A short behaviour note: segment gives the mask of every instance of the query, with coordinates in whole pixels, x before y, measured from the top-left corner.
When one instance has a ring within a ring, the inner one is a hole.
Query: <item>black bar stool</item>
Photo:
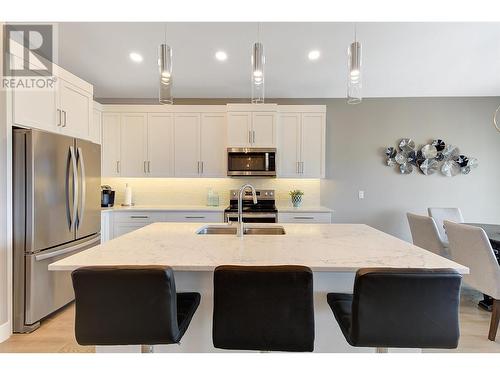
[[[240,350],[277,351],[305,352],[314,350],[314,317],[313,294],[313,278],[312,271],[306,266],[218,266],[214,272],[213,343],[216,348]]]
[[[405,348],[457,348],[459,336],[459,308],[461,275],[452,269],[424,269],[364,268],[357,272],[354,284],[354,294],[331,293],[327,294],[327,300],[348,343],[357,347],[376,347],[378,352],[386,352],[388,347]]]
[[[200,302],[200,293],[176,293],[175,283],[173,270],[169,267],[147,266],[135,267],[130,265],[122,267],[83,267],[72,272],[72,278],[76,304],[75,333],[77,342],[81,345],[141,345],[142,352],[152,352],[152,345],[180,343]]]

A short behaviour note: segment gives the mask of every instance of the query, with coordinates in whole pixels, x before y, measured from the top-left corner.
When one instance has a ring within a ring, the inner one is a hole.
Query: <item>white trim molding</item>
[[[10,321],[8,321],[1,325],[0,326],[0,343],[10,338],[11,334],[11,326]]]

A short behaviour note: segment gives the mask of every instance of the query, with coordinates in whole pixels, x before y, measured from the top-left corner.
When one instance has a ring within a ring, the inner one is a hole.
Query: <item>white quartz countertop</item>
[[[115,205],[114,207],[102,208],[101,212],[135,211],[176,211],[199,212],[222,212],[227,206],[217,206],[195,205],[141,205],[127,206]]]
[[[154,223],[147,226],[49,265],[49,270],[57,271],[61,270],[68,271],[85,266],[154,265],[168,265],[177,271],[212,271],[219,265],[307,265],[314,271],[341,272],[353,272],[364,267],[379,267],[452,268],[462,273],[468,273],[468,268],[415,246],[409,243],[365,225],[359,224],[283,224],[286,235],[246,235],[241,238],[231,235],[197,235],[196,231],[204,224],[196,223]]]
[[[136,211],[167,211],[210,212],[223,212],[227,205],[218,206],[194,205],[141,205],[127,206],[115,205],[114,207],[102,208],[100,212]],[[279,212],[307,212],[330,213],[334,211],[328,207],[320,206],[303,206],[296,208],[291,205],[277,203],[276,205]]]

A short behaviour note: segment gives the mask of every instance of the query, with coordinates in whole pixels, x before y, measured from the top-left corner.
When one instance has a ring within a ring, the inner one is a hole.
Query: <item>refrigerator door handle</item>
[[[69,148],[70,153],[73,179],[73,194],[72,211],[70,208],[70,230],[73,230],[76,226],[77,215],[78,195],[78,184],[77,167],[77,163],[74,148],[75,147],[71,146]],[[69,206],[69,196],[68,194],[68,208]],[[69,174],[67,178],[69,179]],[[69,180],[68,183],[69,186]]]
[[[98,237],[80,244],[59,250],[54,251],[46,253],[47,252],[45,252],[35,255],[35,261],[39,261],[55,257],[72,252],[76,251],[94,244],[96,245],[100,244],[101,240],[100,236]]]
[[[83,221],[85,211],[86,195],[86,177],[85,168],[84,157],[82,149],[79,146],[77,149],[77,160],[80,165],[81,173],[81,186],[80,205],[80,209],[77,210],[77,219],[78,217],[77,227],[80,227],[80,225]]]

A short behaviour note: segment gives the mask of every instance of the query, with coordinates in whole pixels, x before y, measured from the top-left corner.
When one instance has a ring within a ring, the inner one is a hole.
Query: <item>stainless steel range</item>
[[[242,202],[243,204],[243,222],[254,223],[276,223],[278,214],[275,203],[275,190],[256,190],[257,200],[256,204],[253,203],[253,199],[251,191],[245,191]],[[225,222],[238,222],[238,196],[239,190],[230,190],[230,203],[229,207],[225,209]]]

